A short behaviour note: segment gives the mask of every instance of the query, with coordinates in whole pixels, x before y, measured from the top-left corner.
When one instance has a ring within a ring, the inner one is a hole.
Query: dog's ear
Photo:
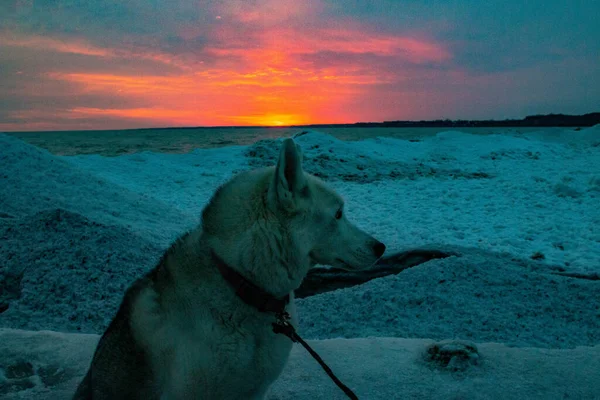
[[[275,170],[274,185],[276,199],[284,209],[292,210],[297,207],[297,201],[305,191],[307,183],[302,167],[302,152],[300,147],[290,138],[284,140],[280,153],[279,159]]]

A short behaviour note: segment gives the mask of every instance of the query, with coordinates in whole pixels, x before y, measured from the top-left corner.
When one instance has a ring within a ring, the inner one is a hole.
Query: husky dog
[[[98,343],[90,368],[77,390],[74,399],[220,399],[262,399],[269,387],[282,371],[292,347],[292,341],[285,336],[275,334],[272,327],[275,317],[272,312],[258,309],[244,301],[224,272],[224,268],[275,299],[289,299],[285,310],[291,315],[292,325],[296,324],[293,291],[298,288],[311,266],[322,264],[353,270],[372,266],[383,254],[386,246],[353,225],[345,218],[343,199],[321,181],[303,171],[301,150],[292,139],[285,139],[276,166],[242,173],[219,188],[203,211],[201,226],[179,238],[166,252],[155,268],[129,288],[115,317]]]

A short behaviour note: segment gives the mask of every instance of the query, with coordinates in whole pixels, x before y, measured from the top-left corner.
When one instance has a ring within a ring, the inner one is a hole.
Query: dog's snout
[[[386,247],[383,243],[379,242],[376,242],[373,246],[373,250],[376,257],[378,258],[382,256],[384,254]]]

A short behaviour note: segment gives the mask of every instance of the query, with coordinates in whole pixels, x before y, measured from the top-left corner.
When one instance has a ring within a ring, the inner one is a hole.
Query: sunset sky
[[[226,1],[166,0],[0,0],[0,131],[35,130],[108,129],[143,127],[241,125],[276,125],[443,118],[519,118],[529,114],[556,112],[578,114],[600,110],[600,2],[593,0],[500,1],[462,0],[430,1],[365,1],[242,0]]]

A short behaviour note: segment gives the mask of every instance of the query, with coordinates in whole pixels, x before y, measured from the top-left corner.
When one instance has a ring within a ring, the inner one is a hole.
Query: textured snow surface
[[[542,398],[593,398],[598,395],[600,320],[600,126],[583,130],[480,136],[448,131],[420,141],[379,138],[347,143],[314,131],[295,137],[303,148],[306,170],[322,177],[345,197],[349,218],[387,244],[389,252],[425,247],[453,252],[457,256],[428,262],[398,274],[298,301],[301,335],[310,339],[382,337],[377,339],[327,340],[314,342],[341,377],[367,398]],[[253,145],[195,150],[187,154],[138,153],[116,157],[86,156],[59,157],[8,136],[0,135],[0,327],[30,330],[101,333],[111,319],[125,289],[137,277],[152,267],[172,240],[199,222],[199,213],[218,185],[240,171],[275,163],[280,140],[260,141]],[[61,398],[59,386],[83,373],[97,336],[4,331],[0,346],[0,394],[15,398],[43,398],[44,390],[58,390],[47,398]],[[272,398],[342,398],[318,367],[297,348],[284,377],[275,386]],[[467,340],[479,343],[500,342],[506,345],[479,345],[481,363],[458,375],[415,362],[430,340],[387,339],[383,337]]]
[[[348,143],[314,131],[295,136],[303,149],[305,170],[320,175],[345,196],[349,217],[387,244],[389,252],[424,246],[443,248],[460,256],[432,261],[395,276],[378,279],[361,286],[328,293],[299,301],[301,325],[306,336],[315,338],[377,336],[452,338],[505,342],[525,346],[569,347],[599,342],[598,281],[556,275],[574,273],[592,276],[600,271],[600,145],[600,127],[585,130],[524,136],[504,135],[479,136],[446,131],[418,142],[381,138]],[[47,329],[101,333],[113,315],[122,294],[131,281],[152,266],[172,240],[198,222],[199,213],[218,185],[239,171],[276,162],[279,140],[259,141],[255,145],[196,150],[187,154],[138,153],[116,157],[87,156],[59,157],[8,136],[0,135],[0,260],[0,309],[8,307],[0,316],[0,326],[27,329]]]
[[[375,338],[335,339],[308,342],[330,366],[336,375],[362,399],[516,399],[598,399],[600,391],[600,346],[561,350],[529,348],[511,348],[501,344],[448,341],[437,342],[421,339]],[[0,352],[3,356],[0,368],[0,396],[7,400],[25,399],[56,400],[70,399],[90,361],[98,339],[97,335],[33,332],[5,329],[0,329]],[[302,347],[295,344],[287,365],[279,379],[274,383],[266,400],[296,399],[305,400],[346,398]]]

